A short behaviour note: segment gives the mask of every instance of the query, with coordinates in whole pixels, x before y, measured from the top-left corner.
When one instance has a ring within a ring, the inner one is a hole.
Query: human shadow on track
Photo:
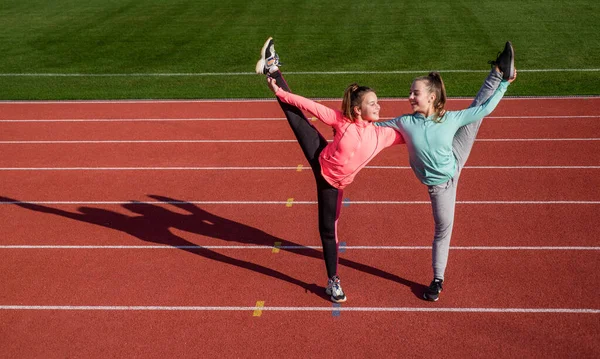
[[[323,256],[321,251],[273,236],[259,229],[212,214],[192,203],[156,195],[149,195],[149,197],[166,205],[171,205],[188,212],[184,214],[172,211],[158,204],[134,201],[122,205],[122,207],[136,214],[132,216],[100,208],[88,207],[79,207],[77,212],[71,212],[56,208],[0,197],[0,202],[10,202],[21,207],[35,211],[52,214],[121,231],[147,242],[170,246],[220,262],[240,267],[297,285],[323,298],[329,299],[324,293],[324,288],[315,284],[309,284],[273,269],[257,264],[229,257],[188,241],[172,233],[168,228],[172,228],[200,235],[249,245],[272,246],[277,242],[281,243],[280,250],[322,260]],[[377,268],[340,257],[339,264],[351,268],[407,286],[420,299],[426,287]]]

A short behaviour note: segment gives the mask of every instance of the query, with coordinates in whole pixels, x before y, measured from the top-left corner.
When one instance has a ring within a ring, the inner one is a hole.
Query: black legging
[[[279,104],[284,112],[289,124],[295,135],[302,150],[312,169],[316,182],[317,189],[318,207],[319,229],[328,278],[337,275],[338,253],[337,228],[337,222],[342,200],[343,190],[337,189],[329,184],[324,178],[321,173],[321,167],[319,161],[319,156],[323,149],[327,146],[328,142],[310,122],[306,118],[301,110],[294,106],[284,103],[278,99]],[[277,85],[286,91],[291,92],[287,84],[280,71],[269,75],[276,80]]]

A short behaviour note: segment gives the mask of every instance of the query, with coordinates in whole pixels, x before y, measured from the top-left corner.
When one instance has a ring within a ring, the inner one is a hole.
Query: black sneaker
[[[273,37],[269,37],[262,47],[261,52],[261,57],[257,62],[255,70],[257,74],[269,74],[274,72],[278,70],[279,61],[279,57],[274,48],[274,42],[272,38]]]
[[[435,278],[431,283],[429,287],[428,287],[423,295],[423,299],[430,301],[436,301],[439,299],[439,295],[443,288],[443,281],[444,280]]]
[[[493,66],[498,66],[499,70],[503,73],[503,79],[506,80],[512,79],[515,75],[514,58],[514,50],[510,41],[505,44],[504,52],[498,53],[496,60],[491,61],[487,62]]]

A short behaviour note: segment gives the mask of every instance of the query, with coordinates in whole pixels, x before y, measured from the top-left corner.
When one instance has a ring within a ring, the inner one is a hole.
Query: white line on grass
[[[264,311],[295,312],[309,311],[318,312],[344,311],[349,312],[438,312],[461,313],[526,313],[535,314],[600,314],[600,309],[586,308],[455,308],[449,307],[445,308],[435,307],[360,307],[340,306],[335,308],[330,306],[318,307],[272,307],[266,306],[262,307],[242,306],[98,306],[42,305],[0,305],[0,310],[40,310],[63,311],[243,311],[252,312],[257,310]]]
[[[0,73],[0,77],[203,77],[226,76],[256,76],[256,72],[181,72],[179,73]],[[356,74],[360,75],[367,74],[371,74],[375,75],[382,74],[388,75],[397,74],[419,74],[431,72],[433,70],[398,70],[376,71],[354,70],[346,71],[289,71],[285,74],[294,75],[351,75]],[[598,72],[600,69],[596,68],[565,68],[561,69],[519,69],[519,72],[543,73],[552,72]],[[488,73],[489,70],[449,69],[448,69],[446,70],[434,70],[441,73]]]

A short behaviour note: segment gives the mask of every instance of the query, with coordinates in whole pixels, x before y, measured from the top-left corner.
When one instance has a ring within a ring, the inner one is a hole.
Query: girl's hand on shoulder
[[[268,86],[273,93],[275,93],[278,91],[280,87],[276,84],[276,80],[270,77],[267,77]]]
[[[512,78],[508,79],[508,82],[511,83],[516,79],[517,75],[517,70],[515,66],[514,75]]]

